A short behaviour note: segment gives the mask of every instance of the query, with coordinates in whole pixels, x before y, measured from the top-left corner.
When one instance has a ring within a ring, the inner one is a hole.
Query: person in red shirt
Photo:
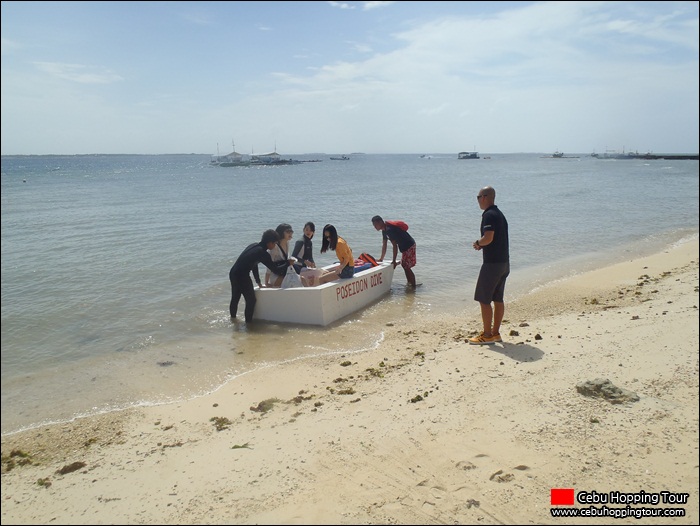
[[[387,250],[387,240],[391,240],[393,251],[392,263],[395,269],[398,264],[397,259],[397,254],[400,249],[402,255],[400,263],[405,273],[408,285],[413,289],[417,287],[415,274],[412,270],[416,263],[416,243],[414,239],[407,231],[408,227],[405,223],[401,222],[384,221],[381,216],[375,215],[372,219],[372,223],[376,230],[382,231],[382,248],[381,255],[378,261],[383,261],[385,255]]]

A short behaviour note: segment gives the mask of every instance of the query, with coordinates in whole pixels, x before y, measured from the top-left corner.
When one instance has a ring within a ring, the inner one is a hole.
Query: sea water
[[[482,256],[470,246],[478,238],[481,213],[476,197],[481,187],[491,184],[497,191],[496,203],[509,220],[511,269],[506,295],[507,302],[544,284],[599,266],[654,252],[698,235],[698,161],[601,160],[582,153],[578,158],[552,159],[539,154],[491,154],[489,159],[458,160],[456,153],[428,155],[351,155],[348,161],[333,161],[325,154],[292,156],[297,159],[321,161],[282,166],[214,167],[208,155],[2,156],[2,434],[51,422],[138,405],[163,403],[208,393],[252,370],[320,354],[361,352],[379,345],[388,321],[457,315],[473,320],[479,315],[473,292]],[[417,243],[416,279],[423,284],[415,293],[406,290],[402,267],[397,267],[390,293],[381,301],[325,328],[269,323],[231,323],[228,309],[230,297],[229,268],[246,245],[259,241],[263,231],[285,221],[295,228],[292,243],[300,238],[305,221],[315,222],[314,257],[319,265],[334,263],[334,253],[320,254],[322,227],[330,222],[358,256],[363,251],[380,257],[382,235],[372,227],[371,216],[406,220]]]

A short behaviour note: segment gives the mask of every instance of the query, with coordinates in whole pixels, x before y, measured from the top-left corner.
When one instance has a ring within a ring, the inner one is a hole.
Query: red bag
[[[359,255],[359,259],[366,263],[370,263],[372,267],[376,266],[379,264],[375,258],[369,254],[364,252]]]
[[[397,227],[404,231],[407,231],[409,227],[408,228],[408,224],[402,221],[398,220],[388,220],[384,222],[392,226]]]

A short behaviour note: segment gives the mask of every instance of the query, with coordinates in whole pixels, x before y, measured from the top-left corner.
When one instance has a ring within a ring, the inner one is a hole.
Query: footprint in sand
[[[489,480],[501,483],[505,483],[513,481],[515,477],[514,473],[507,472],[502,469],[498,469],[490,475]],[[463,460],[456,463],[455,467],[461,470],[469,471],[472,470],[477,469],[477,465],[470,461]],[[513,470],[523,471],[530,470],[529,466],[522,464],[514,467]],[[480,454],[476,455],[475,459],[488,459],[488,455]],[[476,461],[478,465],[480,461]]]

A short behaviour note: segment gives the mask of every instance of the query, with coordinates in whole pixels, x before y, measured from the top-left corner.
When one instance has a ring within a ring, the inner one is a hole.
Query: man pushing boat
[[[372,219],[372,223],[376,230],[382,231],[382,246],[381,255],[378,261],[382,262],[387,250],[387,240],[391,240],[393,251],[392,263],[395,269],[398,264],[397,259],[398,250],[402,254],[400,263],[405,273],[408,284],[413,290],[421,284],[416,284],[416,279],[412,268],[416,263],[416,243],[414,239],[408,232],[408,225],[402,221],[384,221],[381,216],[375,215]]]

